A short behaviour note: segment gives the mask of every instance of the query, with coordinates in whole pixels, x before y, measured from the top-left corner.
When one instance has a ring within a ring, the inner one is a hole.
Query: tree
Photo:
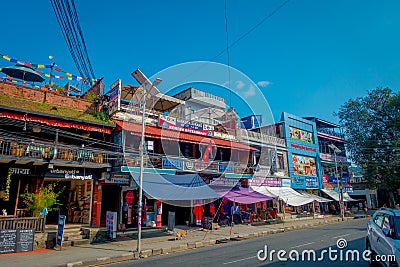
[[[350,154],[349,156],[352,161],[363,169],[363,174],[367,179],[370,185],[389,192],[392,204],[394,203],[393,190],[399,189],[400,183],[400,149],[399,145],[400,141],[400,93],[394,93],[390,88],[378,88],[368,92],[367,96],[351,99],[340,107],[338,114],[340,124],[345,128],[345,132],[348,143],[347,150]]]

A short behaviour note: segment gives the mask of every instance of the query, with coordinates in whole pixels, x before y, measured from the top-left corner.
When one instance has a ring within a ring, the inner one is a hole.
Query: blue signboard
[[[58,220],[58,225],[57,238],[56,242],[61,248],[62,244],[64,232],[64,228],[65,226],[66,216],[64,215],[59,215]]]

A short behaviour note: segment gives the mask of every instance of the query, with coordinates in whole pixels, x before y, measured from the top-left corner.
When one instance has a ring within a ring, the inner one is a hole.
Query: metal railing
[[[198,171],[216,173],[223,173],[221,172],[240,174],[252,174],[253,172],[252,166],[246,163],[222,161],[216,161],[204,162],[199,159],[175,156],[169,156],[158,154],[147,154],[144,158],[144,167],[148,168],[165,169],[178,169],[181,171],[189,171],[196,172]],[[125,153],[125,165],[131,167],[140,167],[140,158],[138,154],[134,153]]]
[[[267,135],[260,133],[252,131],[249,131],[244,129],[240,129],[240,133],[242,138],[245,139],[249,139],[247,140],[254,141],[260,143],[268,144],[273,145],[286,146],[285,141],[285,139]]]
[[[100,164],[106,164],[110,163],[110,152],[104,150],[78,147],[79,146],[64,145],[60,144],[56,145],[44,142],[31,142],[10,138],[0,137],[0,156],[9,156],[21,158],[25,157],[46,160],[62,160],[67,161],[88,162]]]

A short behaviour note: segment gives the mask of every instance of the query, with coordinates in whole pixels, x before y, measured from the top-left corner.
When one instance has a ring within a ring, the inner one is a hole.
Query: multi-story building
[[[99,114],[99,108],[95,101],[86,100],[84,96],[61,94],[43,87],[39,89],[30,88],[3,81],[0,86],[0,177],[6,177],[10,174],[10,186],[6,197],[2,193],[1,205],[8,213],[16,216],[29,215],[21,195],[28,192],[35,192],[44,185],[54,184],[59,192],[59,211],[50,212],[47,217],[47,223],[56,223],[59,212],[68,216],[67,222],[91,224],[98,219],[100,198],[96,190],[98,182],[112,166],[112,160],[119,156],[112,152],[111,134],[116,125],[109,121],[104,121],[96,118],[94,114]],[[101,82],[93,87],[90,91],[100,92]],[[2,192],[6,189],[2,185]]]
[[[252,168],[249,167],[249,161],[253,160],[252,153],[256,150],[247,145],[233,135],[228,126],[233,125],[237,126],[237,121],[231,122],[226,118],[235,117],[228,114],[222,109],[217,110],[222,115],[208,114],[199,112],[214,103],[214,107],[225,107],[223,99],[196,89],[190,88],[178,96],[184,100],[161,94],[153,95],[149,94],[146,102],[145,131],[146,153],[143,179],[150,173],[168,174],[199,174],[205,182],[210,183],[215,181],[224,182],[251,176]],[[115,105],[110,102],[111,105],[121,107],[112,113],[112,117],[117,125],[115,142],[124,148],[124,161],[115,168],[108,181],[103,182],[102,190],[114,192],[108,201],[114,205],[113,210],[119,212],[121,223],[124,216],[122,207],[127,197],[133,195],[137,202],[137,182],[132,182],[139,172],[140,159],[138,150],[140,145],[142,116],[139,104],[142,92],[140,87],[125,85],[116,90],[121,92],[117,98],[111,97],[111,99],[119,99],[119,104]],[[188,214],[191,214],[190,210],[184,209],[164,203],[162,219],[166,223],[168,211],[176,211],[176,216],[177,223],[183,223],[188,220]],[[146,220],[154,220],[154,212],[157,207],[153,199],[147,198]],[[136,224],[135,220],[129,220],[130,224],[133,228]],[[187,102],[191,103],[191,108],[187,107]],[[125,178],[116,180],[116,176]],[[199,95],[201,99],[194,99]],[[112,87],[111,94],[115,91]],[[154,194],[152,198],[158,198]],[[223,122],[216,119],[223,119]]]
[[[346,150],[345,146],[346,142],[343,129],[341,126],[315,117],[307,117],[306,119],[314,122],[316,126],[321,163],[323,179],[323,184],[325,189],[333,189],[337,192],[337,188],[340,184],[340,180],[336,178],[341,176],[341,183],[343,186],[344,192],[351,192],[352,188],[349,182],[349,170],[350,162],[348,162],[346,155]]]
[[[301,118],[297,116],[283,112],[281,120],[284,126],[284,132],[288,153],[288,163],[289,175],[291,179],[291,187],[294,189],[322,189],[322,172],[320,160],[317,132],[317,128],[315,122]]]

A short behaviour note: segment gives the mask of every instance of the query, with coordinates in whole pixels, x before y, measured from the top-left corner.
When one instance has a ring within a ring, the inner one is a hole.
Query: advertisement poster
[[[289,127],[290,133],[290,138],[296,140],[302,141],[310,144],[314,144],[313,138],[313,134],[310,132],[303,130],[298,129],[293,127]]]
[[[62,244],[64,232],[64,228],[65,226],[66,216],[64,215],[59,215],[58,222],[57,239],[57,243],[61,248]]]
[[[109,236],[109,238],[113,238],[112,239],[116,238],[117,226],[117,213],[115,212],[107,211],[106,214],[106,226]]]
[[[315,158],[311,157],[296,155],[297,154],[292,154],[292,160],[294,173],[295,175],[310,176],[317,176],[317,171]]]

